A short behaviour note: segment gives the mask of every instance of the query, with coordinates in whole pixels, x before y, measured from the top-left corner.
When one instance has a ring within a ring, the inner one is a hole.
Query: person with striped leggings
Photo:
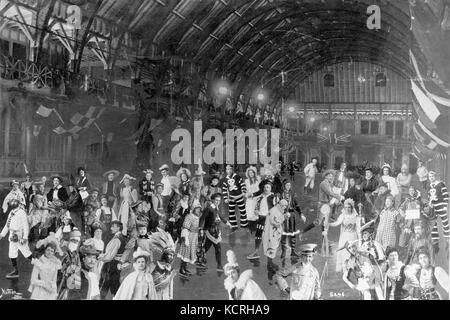
[[[224,203],[228,204],[229,208],[229,221],[231,225],[233,231],[238,229],[236,213],[236,207],[240,208],[239,209],[240,215],[240,226],[244,228],[248,226],[245,205],[245,199],[247,191],[244,179],[235,173],[232,165],[226,165],[226,176],[223,181],[222,188],[222,194],[224,199]]]
[[[444,238],[449,239],[450,235],[450,231],[447,212],[449,196],[447,188],[444,182],[440,181],[436,179],[436,173],[433,171],[429,171],[428,175],[429,177],[430,187],[428,192],[429,196],[430,205],[434,210],[435,214],[440,217],[442,223],[443,231]],[[439,252],[439,232],[438,227],[436,222],[432,230],[431,235],[434,247],[435,253]]]

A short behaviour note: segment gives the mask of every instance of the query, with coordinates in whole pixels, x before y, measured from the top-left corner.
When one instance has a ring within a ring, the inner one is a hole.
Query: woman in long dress
[[[341,230],[338,244],[339,248],[344,248],[347,242],[352,242],[360,239],[360,217],[355,209],[355,205],[353,200],[349,198],[344,201],[344,206],[341,213],[335,222],[329,223],[331,227],[341,226]],[[336,254],[336,273],[342,272],[345,261],[350,257],[350,253],[346,250],[339,250]]]
[[[30,299],[35,300],[56,300],[57,296],[57,276],[58,272],[61,268],[61,261],[55,256],[55,252],[59,251],[57,243],[55,238],[55,241],[50,241],[45,244],[45,250],[43,255],[38,259],[33,259],[32,263],[33,265],[33,270],[31,276],[29,291],[32,293]],[[40,247],[38,242],[38,247]],[[45,239],[44,242],[48,239]]]
[[[178,255],[178,257],[182,260],[180,268],[180,274],[184,276],[188,276],[193,274],[187,269],[187,263],[194,264],[197,258],[198,237],[199,231],[199,219],[201,215],[201,207],[198,205],[194,207],[193,211],[186,216],[183,223],[181,234],[181,243]]]
[[[138,199],[138,193],[136,189],[131,185],[131,181],[137,180],[126,173],[121,181],[122,187],[120,190],[120,195],[121,203],[119,209],[119,218],[123,225],[123,229],[122,233],[126,236],[128,231],[133,229],[135,223],[135,219],[133,211],[130,207],[132,203],[136,202]]]
[[[246,175],[245,184],[247,188],[247,196],[245,205],[245,209],[247,214],[247,218],[249,229],[252,233],[256,231],[256,223],[258,219],[258,216],[255,211],[256,201],[254,197],[256,193],[260,190],[259,188],[260,178],[257,174],[257,169],[251,165],[246,171]]]
[[[395,247],[397,238],[396,235],[396,224],[400,221],[401,217],[398,211],[394,207],[394,199],[392,196],[388,196],[385,201],[385,207],[382,211],[379,216],[380,220],[378,225],[377,230],[375,241],[379,242],[385,251],[389,247]]]

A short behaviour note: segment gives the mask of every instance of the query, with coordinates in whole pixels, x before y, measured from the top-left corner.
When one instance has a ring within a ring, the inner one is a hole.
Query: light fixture
[[[228,93],[228,88],[224,86],[220,86],[222,87],[219,87],[218,92],[219,90],[219,94],[223,95],[227,95]]]
[[[259,93],[257,94],[257,98],[259,101],[263,101],[265,98],[264,94],[263,93]]]
[[[362,75],[359,75],[358,80],[361,84],[362,83],[366,82],[366,78]]]
[[[329,128],[325,127],[324,126],[323,131],[328,131],[328,129]]]
[[[314,116],[313,118],[312,116],[310,119],[310,122],[314,122],[315,120]]]
[[[288,110],[290,111],[288,112],[294,112],[295,110],[296,109],[292,106],[291,107],[290,106]]]

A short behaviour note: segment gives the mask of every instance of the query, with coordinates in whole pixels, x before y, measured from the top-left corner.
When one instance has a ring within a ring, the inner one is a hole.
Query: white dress
[[[123,234],[127,236],[127,230],[128,230],[130,226],[128,225],[129,219],[130,223],[134,223],[133,219],[129,218],[133,215],[132,211],[130,207],[132,203],[136,202],[138,199],[138,195],[136,189],[134,189],[130,187],[125,187],[120,190],[120,192],[121,202],[119,212],[119,218],[123,225]]]
[[[247,215],[247,220],[251,221],[255,221],[258,220],[258,216],[255,212],[256,201],[255,197],[250,197],[246,199],[245,208]],[[259,190],[259,185],[260,181],[259,177],[258,177],[255,182],[256,183],[250,184],[250,179],[245,179],[245,186],[246,184],[248,194],[254,194],[258,192]]]
[[[352,214],[346,214],[342,213],[334,223],[330,224],[330,226],[336,226],[340,224],[341,228],[339,240],[338,249],[344,247],[347,241],[351,242],[359,239],[360,221],[357,213],[354,210]],[[342,272],[342,268],[344,263],[350,256],[349,252],[345,248],[336,253],[336,272]]]

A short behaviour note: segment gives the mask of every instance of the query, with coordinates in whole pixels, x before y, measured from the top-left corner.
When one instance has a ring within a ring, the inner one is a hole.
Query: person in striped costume
[[[447,188],[444,182],[437,180],[436,176],[436,172],[430,170],[428,174],[429,177],[430,187],[428,192],[430,205],[434,210],[436,215],[440,217],[442,224],[444,237],[447,239],[447,244],[450,236],[450,231],[448,219],[448,215],[447,210],[449,197]],[[436,222],[432,230],[431,235],[434,248],[436,254],[439,250],[439,234],[438,227]]]
[[[232,227],[233,231],[238,229],[237,223],[236,212],[236,205],[239,209],[240,215],[240,226],[244,228],[247,227],[247,219],[245,207],[245,199],[247,192],[247,188],[244,179],[235,173],[232,165],[226,165],[226,176],[223,181],[222,188],[222,194],[224,199],[224,203],[227,203],[229,207],[229,221]]]

